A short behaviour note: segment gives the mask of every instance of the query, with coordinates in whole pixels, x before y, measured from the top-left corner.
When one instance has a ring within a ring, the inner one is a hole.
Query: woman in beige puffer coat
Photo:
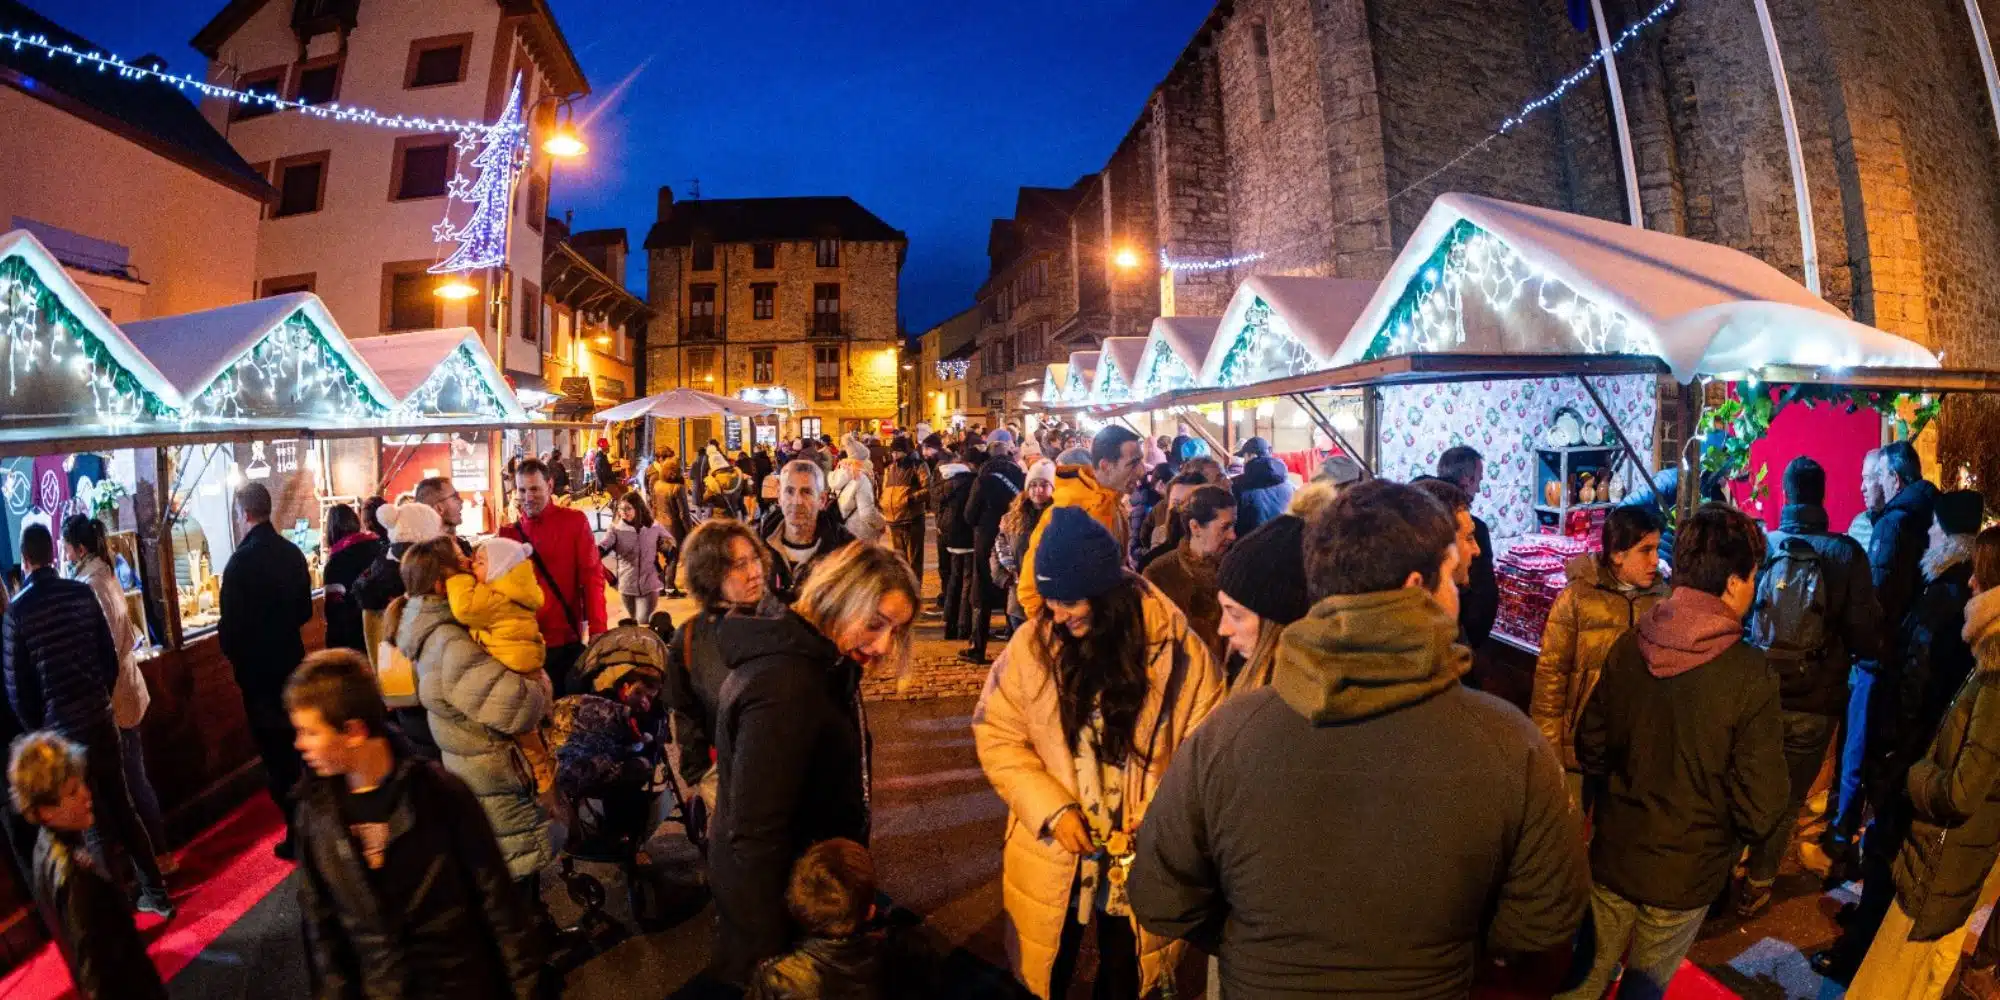
[[[1072,809],[1083,816],[1092,806],[1079,788],[1078,754],[1064,733],[1059,682],[1050,654],[1062,602],[1055,601],[1017,632],[993,666],[971,726],[983,770],[1010,810],[1003,857],[1003,905],[1009,926],[1006,936],[1010,960],[1019,979],[1038,997],[1051,997],[1051,979],[1080,884],[1092,884],[1082,869],[1091,862],[1064,846],[1055,828]],[[1132,728],[1132,748],[1120,770],[1122,805],[1117,831],[1097,830],[1097,819],[1085,820],[1109,844],[1135,839],[1147,807],[1179,745],[1224,698],[1226,685],[1205,644],[1190,630],[1182,613],[1152,585],[1125,573],[1117,586],[1137,588],[1147,645],[1147,691]],[[1148,994],[1173,973],[1182,945],[1139,929],[1135,919],[1096,912],[1093,920],[1130,920],[1138,946],[1139,997]],[[1117,559],[1116,542],[1098,526],[1113,561]]]
[[[1574,745],[1574,733],[1613,644],[1636,623],[1639,617],[1670,592],[1658,569],[1660,518],[1650,507],[1616,507],[1606,519],[1601,554],[1577,556],[1565,566],[1569,582],[1555,602],[1544,631],[1534,677],[1530,715],[1562,760],[1573,805],[1581,803],[1581,776]]]

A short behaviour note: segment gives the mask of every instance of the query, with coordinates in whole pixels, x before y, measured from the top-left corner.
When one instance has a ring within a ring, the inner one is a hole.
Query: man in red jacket
[[[567,693],[570,672],[582,653],[587,639],[606,630],[605,575],[589,520],[582,512],[554,504],[549,469],[539,460],[526,459],[516,467],[514,483],[522,518],[499,529],[500,536],[532,545],[532,559],[545,599],[537,618],[547,649],[545,666],[558,697]]]

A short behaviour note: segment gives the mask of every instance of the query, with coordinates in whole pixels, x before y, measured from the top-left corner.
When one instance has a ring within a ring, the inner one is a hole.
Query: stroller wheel
[[[572,901],[592,913],[602,910],[607,900],[607,896],[602,882],[593,876],[579,872],[566,872],[564,876],[565,886]]]

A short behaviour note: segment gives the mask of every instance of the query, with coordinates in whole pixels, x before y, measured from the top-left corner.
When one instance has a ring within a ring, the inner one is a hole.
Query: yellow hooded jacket
[[[1090,465],[1058,466],[1055,476],[1050,509],[1067,506],[1080,508],[1110,531],[1123,551],[1129,540],[1124,498],[1120,492],[1100,486]],[[1035,584],[1034,558],[1050,518],[1046,510],[1021,555],[1017,595],[1025,615],[1032,619],[1038,615],[1044,603]]]
[[[490,655],[516,673],[534,673],[543,669],[546,649],[536,618],[545,598],[531,561],[522,561],[489,585],[470,573],[454,575],[447,580],[447,598],[453,617],[470,632],[472,639]]]

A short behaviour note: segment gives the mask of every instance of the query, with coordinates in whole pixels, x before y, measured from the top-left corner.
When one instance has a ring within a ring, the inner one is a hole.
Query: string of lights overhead
[[[1607,47],[1596,49],[1582,66],[1562,79],[1551,90],[1525,103],[1488,134],[1416,181],[1359,211],[1353,216],[1335,225],[1333,229],[1368,220],[1380,209],[1426,186],[1433,180],[1507,135],[1536,113],[1559,102],[1579,84],[1595,75],[1603,66],[1608,54],[1615,55],[1672,11],[1680,0],[1663,0],[1659,4],[1619,33]],[[1215,259],[1172,258],[1163,247],[1159,255],[1161,270],[1171,273],[1195,273],[1234,269],[1306,246],[1319,246],[1325,243],[1323,235],[1317,235],[1275,248]]]

